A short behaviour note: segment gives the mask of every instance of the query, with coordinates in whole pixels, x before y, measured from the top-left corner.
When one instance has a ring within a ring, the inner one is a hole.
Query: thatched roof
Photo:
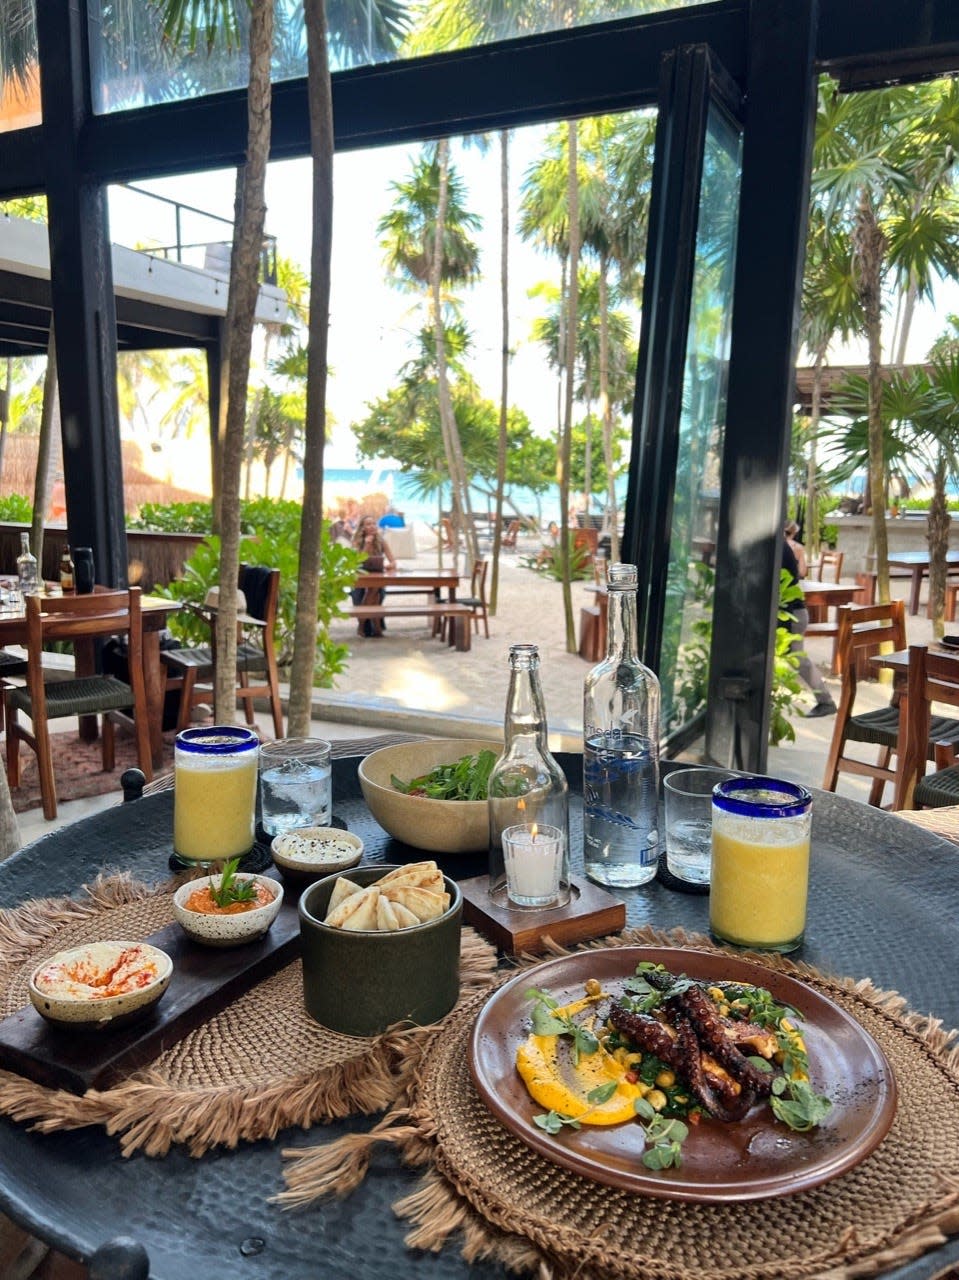
[[[135,514],[147,503],[164,504],[178,502],[209,501],[210,495],[181,488],[151,475],[145,464],[141,446],[133,441],[123,441],[121,447],[124,482],[124,507],[127,515]],[[32,499],[36,466],[38,436],[12,432],[6,439],[0,476],[0,497],[19,494]],[[65,516],[64,489],[61,472],[54,482],[48,516],[52,523],[64,522]]]

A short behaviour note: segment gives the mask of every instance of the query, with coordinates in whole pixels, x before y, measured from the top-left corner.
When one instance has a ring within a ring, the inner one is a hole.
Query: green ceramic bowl
[[[337,875],[332,875],[306,888],[299,902],[305,1006],[312,1018],[334,1031],[352,1036],[374,1036],[398,1021],[427,1026],[441,1018],[453,1008],[459,996],[459,970],[462,897],[457,883],[444,876],[446,890],[450,895],[450,908],[435,920],[391,932],[348,931],[322,923]],[[364,888],[395,868],[383,865],[355,868],[343,874]]]

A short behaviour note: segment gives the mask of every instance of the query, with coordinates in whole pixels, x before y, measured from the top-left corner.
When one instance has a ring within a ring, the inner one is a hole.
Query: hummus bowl
[[[275,837],[271,845],[271,852],[274,863],[287,883],[294,887],[302,887],[328,875],[353,868],[361,861],[364,845],[362,839],[351,832],[331,827],[303,827]]]
[[[173,962],[165,952],[144,942],[109,940],[83,945],[57,953],[45,960],[35,969],[28,982],[29,998],[37,1012],[51,1023],[72,1029],[104,1029],[122,1026],[147,1013],[159,1000],[168,987],[173,971]]]

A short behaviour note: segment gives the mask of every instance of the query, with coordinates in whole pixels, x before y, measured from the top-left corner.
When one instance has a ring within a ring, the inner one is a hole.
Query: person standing
[[[821,673],[804,649],[804,636],[809,623],[809,614],[802,597],[783,606],[789,616],[788,629],[794,637],[790,645],[790,652],[797,653],[799,658],[798,675],[814,695],[815,702],[812,708],[806,712],[806,718],[817,718],[835,714],[838,708],[825,684]],[[782,551],[782,566],[789,574],[791,584],[798,585],[802,576],[801,566],[805,569],[805,554],[801,544],[794,543],[794,535],[799,529],[792,524],[785,527]],[[801,564],[794,546],[801,552]],[[793,538],[789,537],[791,528],[793,532]]]

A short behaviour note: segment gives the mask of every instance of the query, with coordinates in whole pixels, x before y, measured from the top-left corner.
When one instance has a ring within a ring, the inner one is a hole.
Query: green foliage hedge
[[[240,562],[280,569],[277,645],[280,664],[287,665],[292,657],[296,602],[301,508],[297,502],[261,498],[241,504]],[[191,503],[166,506],[145,506],[136,527],[154,531],[199,533],[207,536],[184,566],[183,577],[164,587],[156,587],[157,593],[182,602],[202,603],[210,587],[218,583],[220,541],[210,533],[212,514],[210,504]],[[337,616],[362,559],[360,552],[323,538],[319,582],[317,644],[314,684],[329,688],[335,676],[345,668],[349,653],[347,646],[330,641],[328,630],[331,619]],[[171,619],[171,630],[186,644],[209,643],[208,631],[201,621],[186,613]]]

